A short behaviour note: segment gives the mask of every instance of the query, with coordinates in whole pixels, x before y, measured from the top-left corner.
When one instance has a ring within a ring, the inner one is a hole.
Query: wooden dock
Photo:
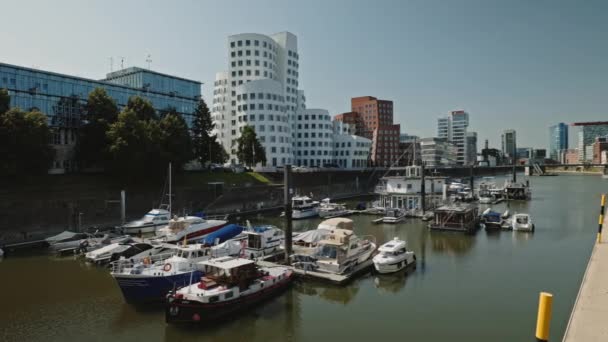
[[[302,279],[316,280],[330,282],[339,285],[345,284],[353,280],[358,275],[365,273],[370,270],[373,264],[371,258],[363,263],[356,266],[351,272],[343,274],[337,274],[313,271],[307,271],[289,266],[263,260],[255,261],[259,266],[266,267],[274,267],[276,266],[287,267],[294,271],[296,276]]]

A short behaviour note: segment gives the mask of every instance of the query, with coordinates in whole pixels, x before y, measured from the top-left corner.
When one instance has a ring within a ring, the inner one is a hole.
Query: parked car
[[[233,164],[235,165],[231,165],[230,168],[234,173],[242,173],[246,171],[245,167],[241,164]]]

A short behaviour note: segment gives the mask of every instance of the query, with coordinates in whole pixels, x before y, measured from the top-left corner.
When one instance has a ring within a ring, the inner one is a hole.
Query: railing
[[[161,264],[176,253],[172,252],[170,253],[163,253],[145,257],[137,259],[121,259],[114,261],[110,263],[110,268],[112,273],[123,273],[125,269],[134,267],[139,264],[143,264],[145,269],[152,266]],[[149,259],[149,263],[144,263],[144,259]]]

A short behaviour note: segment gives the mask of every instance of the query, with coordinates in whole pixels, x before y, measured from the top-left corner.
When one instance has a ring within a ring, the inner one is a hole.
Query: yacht
[[[504,223],[503,218],[502,218],[500,213],[493,211],[489,208],[487,208],[482,214],[480,218],[480,223],[484,225],[486,230],[499,229],[501,229]]]
[[[134,235],[146,233],[153,233],[158,229],[165,226],[169,223],[171,214],[168,210],[162,209],[152,209],[147,213],[139,220],[132,221],[121,226],[118,228],[125,234],[129,234]]]
[[[127,243],[119,250],[110,253],[109,260],[102,258],[103,262],[114,261],[126,259],[134,261],[139,261],[144,259],[144,258],[159,254],[168,253],[172,252],[176,247],[175,245],[155,242],[151,243],[136,242],[134,243]]]
[[[253,260],[229,257],[224,257],[200,262],[205,276],[196,278],[190,285],[169,293],[165,313],[166,323],[197,323],[206,322],[228,316],[233,317],[236,312],[256,305],[263,301],[276,296],[289,286],[293,278],[293,271],[286,267],[277,266],[273,267],[258,267]]]
[[[95,236],[87,233],[81,233],[66,231],[61,233],[51,237],[44,239],[48,244],[50,249],[54,251],[59,251],[69,249],[77,249],[88,239]]]
[[[529,214],[522,213],[518,213],[513,215],[511,222],[513,231],[523,231],[532,232],[536,229],[533,223]]]
[[[268,225],[263,226],[258,226],[249,228],[243,232],[246,236],[246,246],[244,252],[244,256],[252,259],[268,255],[276,252],[280,250],[284,240],[284,232],[280,229],[274,226]]]
[[[325,239],[318,242],[319,250],[312,255],[293,255],[293,266],[297,268],[337,274],[341,274],[353,270],[356,266],[369,260],[376,248],[376,244],[372,241],[367,239],[363,239],[354,234],[353,229],[353,221],[345,218],[335,218],[322,221],[323,226],[329,228],[329,233]]]
[[[401,222],[405,220],[406,216],[406,212],[403,210],[396,208],[387,208],[386,211],[385,216],[379,219],[374,220],[373,222],[376,223],[386,223],[393,224]]]
[[[319,217],[324,218],[330,218],[343,216],[351,214],[351,211],[347,210],[344,204],[332,203],[330,199],[326,198],[321,201],[319,209]]]
[[[318,216],[319,214],[320,203],[317,201],[313,201],[310,197],[306,196],[296,196],[292,198],[292,219],[300,219]]]
[[[172,219],[166,227],[161,228],[156,231],[156,235],[166,242],[172,243],[184,240],[184,239],[188,240],[203,237],[218,230],[226,225],[228,221],[222,220],[206,219],[196,216],[185,216]]]
[[[394,239],[380,246],[378,250],[380,252],[373,259],[374,267],[377,272],[382,273],[390,273],[397,272],[411,265],[414,265],[417,260],[413,251],[408,251],[406,247],[406,242],[396,237]]]
[[[329,234],[331,227],[329,229],[322,225],[318,225],[320,226],[316,229],[315,229],[295,234],[292,239],[292,250],[294,254],[301,255],[312,255],[318,252],[320,246],[318,242],[325,240]]]
[[[125,259],[116,261],[111,264],[111,274],[120,288],[126,302],[135,303],[162,301],[170,290],[188,285],[194,279],[199,279],[203,274],[197,263],[202,261],[225,256],[239,256],[242,251],[242,244],[238,241],[230,240],[220,244],[210,247],[200,244],[195,244],[176,247],[176,252],[159,254],[135,261]]]

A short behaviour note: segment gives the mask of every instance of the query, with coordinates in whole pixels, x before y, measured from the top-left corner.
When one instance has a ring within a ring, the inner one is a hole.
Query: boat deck
[[[291,266],[287,266],[272,262],[261,260],[255,261],[259,266],[266,267],[272,267],[277,266],[288,267],[293,270],[296,276],[303,279],[310,279],[330,282],[338,285],[342,285],[354,279],[358,275],[366,272],[370,270],[373,264],[372,258],[363,263],[356,266],[353,271],[345,274],[337,274],[312,271],[306,271],[301,269],[297,269]]]

